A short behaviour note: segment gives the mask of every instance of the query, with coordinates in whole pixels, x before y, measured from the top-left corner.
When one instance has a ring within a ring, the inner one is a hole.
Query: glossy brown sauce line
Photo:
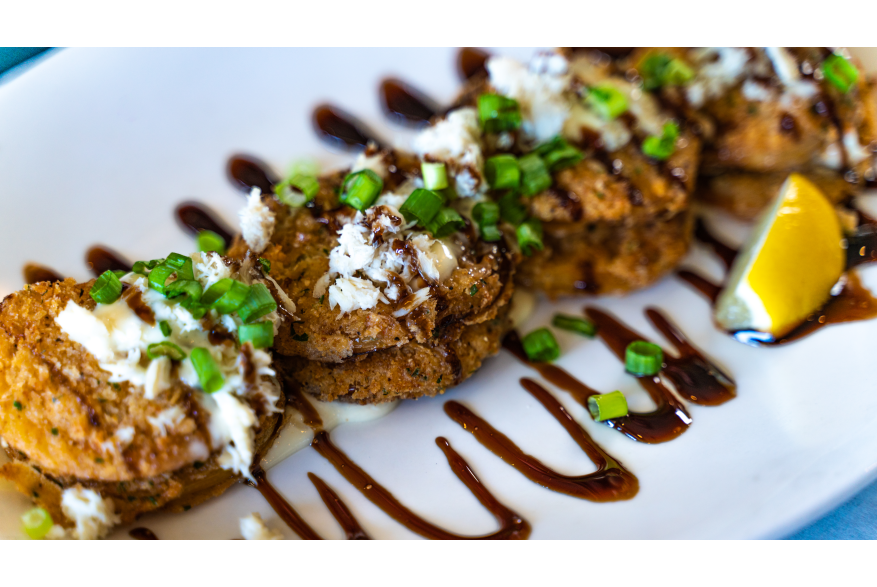
[[[179,225],[187,232],[196,237],[201,231],[209,230],[219,235],[225,243],[226,248],[231,245],[233,238],[232,232],[226,225],[216,218],[212,212],[200,203],[194,202],[187,202],[178,205],[175,211],[175,216]]]
[[[646,443],[662,443],[677,437],[685,431],[691,420],[685,408],[665,386],[648,378],[637,378],[638,382],[646,391],[657,405],[656,409],[647,413],[630,412],[626,417],[608,420],[601,422],[634,440]],[[512,332],[503,340],[503,346],[525,364],[535,369],[550,382],[571,394],[577,402],[587,408],[587,398],[600,393],[586,385],[561,368],[543,363],[530,362],[526,357],[517,334]]]
[[[238,154],[231,157],[227,164],[226,173],[232,184],[248,194],[253,187],[259,187],[262,193],[271,193],[275,184],[279,181],[268,165],[260,159],[249,155]]]
[[[426,123],[440,111],[438,105],[424,94],[409,84],[399,79],[390,78],[384,80],[380,86],[381,104],[386,115],[392,120],[398,123],[420,125]]]
[[[320,478],[314,474],[309,472],[308,477],[316,488],[322,500],[344,531],[348,540],[369,540],[370,538],[352,514],[349,509],[334,491]]]
[[[726,269],[730,269],[738,253],[738,251],[723,242],[710,232],[702,218],[697,218],[695,225],[695,238],[700,242],[706,245],[720,258]]]
[[[314,128],[320,138],[335,148],[346,150],[358,150],[366,147],[370,141],[380,147],[383,143],[374,133],[355,117],[341,109],[331,105],[325,104],[315,108],[312,117]]]
[[[675,273],[679,278],[689,284],[706,297],[711,304],[715,303],[722,290],[722,286],[714,283],[702,276],[689,270],[680,270]]]
[[[297,534],[303,539],[308,540],[320,540],[322,539],[301,517],[286,500],[268,481],[265,472],[260,466],[251,471],[256,481],[255,485],[247,480],[247,484],[256,488],[263,496],[282,520]]]
[[[321,430],[323,425],[321,417],[315,407],[305,398],[298,382],[291,377],[285,376],[283,377],[284,384],[283,388],[286,396],[287,404],[298,411],[302,416],[304,424],[316,431]]]
[[[155,533],[149,529],[144,527],[139,527],[133,529],[129,531],[129,536],[134,539],[139,540],[159,540]]]
[[[495,516],[500,524],[500,529],[496,532],[481,536],[469,537],[455,534],[438,527],[422,518],[400,503],[390,492],[371,477],[331,442],[328,434],[324,431],[318,431],[312,444],[319,454],[331,462],[342,476],[385,513],[413,532],[430,539],[526,539],[531,531],[529,524],[516,513],[499,502],[480,482],[465,460],[451,448],[446,439],[439,437],[435,441],[444,453],[452,470],[457,476],[477,498],[481,504]]]
[[[91,273],[96,277],[101,275],[106,271],[123,271],[130,272],[132,265],[128,261],[124,259],[117,253],[103,246],[93,246],[86,253],[85,259]]]
[[[587,433],[549,392],[530,379],[521,379],[521,385],[534,396],[561,425],[597,467],[596,471],[587,475],[567,476],[553,470],[534,457],[525,453],[506,436],[457,401],[449,401],[444,404],[444,409],[448,416],[474,435],[478,441],[501,459],[512,466],[532,481],[548,489],[590,501],[605,502],[632,499],[638,491],[639,485],[637,478],[594,442]]]
[[[142,298],[142,292],[136,288],[129,288],[123,295],[128,306],[142,321],[154,327],[156,323],[155,315],[151,307],[144,302]]]
[[[457,60],[458,72],[463,80],[468,80],[478,75],[487,75],[485,64],[490,55],[488,53],[476,48],[468,47],[463,47],[458,53]]]
[[[42,282],[52,282],[63,281],[64,278],[59,274],[53,270],[43,266],[31,263],[28,263],[23,267],[22,272],[23,278],[25,283],[30,285]]]

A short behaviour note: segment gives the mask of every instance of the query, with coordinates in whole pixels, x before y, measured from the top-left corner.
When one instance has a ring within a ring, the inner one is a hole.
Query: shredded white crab
[[[240,212],[241,235],[253,253],[260,253],[267,247],[273,234],[276,220],[272,211],[262,200],[260,187],[253,187],[248,197],[246,206]]]
[[[65,517],[76,526],[71,529],[67,529],[60,525],[53,525],[45,537],[49,539],[66,539],[93,540],[105,537],[111,528],[121,522],[120,518],[115,513],[114,502],[110,499],[104,499],[96,490],[83,488],[80,484],[62,491],[61,508]]]

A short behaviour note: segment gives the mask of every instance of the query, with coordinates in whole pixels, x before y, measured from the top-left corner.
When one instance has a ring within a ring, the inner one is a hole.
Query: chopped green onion
[[[421,225],[425,226],[435,218],[444,205],[444,200],[440,195],[433,191],[425,189],[415,189],[409,196],[399,209],[407,221],[417,220]]]
[[[689,66],[679,59],[671,57],[663,52],[648,57],[640,64],[639,69],[645,89],[652,90],[664,86],[680,86],[694,79],[694,72]]]
[[[517,189],[520,184],[521,174],[517,159],[513,155],[507,154],[502,154],[488,158],[485,163],[484,169],[486,178],[491,188],[496,189]]]
[[[147,350],[147,354],[148,358],[154,360],[164,356],[166,356],[175,361],[180,361],[186,358],[186,353],[177,345],[168,341],[163,341],[148,345]]]
[[[16,400],[14,400],[13,403],[14,408],[19,411],[22,411],[23,407],[23,406],[20,401]]]
[[[444,163],[432,163],[424,162],[420,164],[423,177],[424,188],[430,190],[441,190],[448,187],[448,183],[446,167]]]
[[[246,298],[237,310],[238,315],[246,323],[252,323],[277,309],[277,304],[267,287],[262,283],[257,283],[250,287]]]
[[[160,321],[159,324],[160,329],[163,335],[163,336],[168,337],[172,332],[172,331],[171,327],[167,321]]]
[[[146,275],[146,271],[154,269],[155,267],[164,263],[165,259],[157,259],[151,260],[147,262],[143,261],[139,261],[135,262],[132,268],[132,272],[137,273],[142,275]]]
[[[208,393],[213,393],[221,389],[224,384],[224,379],[215,361],[207,349],[199,347],[195,347],[191,353],[191,362],[198,376],[202,389]]]
[[[118,278],[122,278],[130,272],[123,270],[114,270],[112,271]]]
[[[271,266],[271,262],[268,260],[264,258],[258,258],[258,261],[262,267],[263,273],[267,274],[270,273]]]
[[[561,136],[558,136],[534,150],[534,153],[541,157],[548,170],[552,172],[574,165],[583,159],[583,153],[578,149],[568,144]]]
[[[826,58],[821,67],[825,78],[837,89],[842,93],[848,93],[858,80],[859,76],[858,70],[851,62],[841,55],[835,53]]]
[[[517,226],[527,218],[527,210],[524,204],[520,200],[516,192],[509,192],[499,200],[501,218],[513,225]]]
[[[48,511],[43,508],[36,507],[29,510],[22,515],[22,520],[25,532],[29,538],[36,540],[44,538],[46,534],[50,531],[54,523],[51,516]]]
[[[522,340],[522,344],[525,352],[529,360],[537,362],[548,362],[556,360],[560,355],[560,348],[553,334],[546,328],[540,328],[524,336]]]
[[[240,344],[244,344],[249,341],[255,348],[269,348],[273,345],[274,335],[273,323],[267,321],[250,324],[243,324],[238,327],[238,336]]]
[[[195,301],[200,301],[203,291],[201,284],[197,280],[191,279],[179,279],[165,286],[165,296],[168,298],[173,298],[184,295]]]
[[[231,283],[223,294],[210,304],[211,308],[216,310],[221,315],[229,314],[240,309],[250,294],[252,288],[236,280],[229,280]],[[208,292],[219,284],[215,284],[208,289]]]
[[[208,230],[203,230],[198,233],[196,239],[197,247],[199,252],[215,252],[224,255],[226,251],[226,244],[223,238],[215,232]]]
[[[596,325],[591,321],[583,318],[568,316],[560,314],[556,314],[553,318],[552,325],[558,328],[580,334],[590,338],[594,337],[597,331]]]
[[[210,307],[202,302],[193,300],[187,296],[180,305],[191,313],[194,319],[199,320],[205,316]]]
[[[486,242],[494,242],[498,241],[502,238],[502,234],[497,225],[493,224],[494,225],[483,225],[479,227],[480,229],[481,239]]]
[[[343,190],[339,200],[343,203],[360,211],[362,211],[370,207],[380,194],[383,187],[383,180],[373,171],[369,169],[364,169],[355,173],[348,174],[344,179],[342,183]]]
[[[229,278],[225,278],[210,286],[202,296],[201,301],[203,304],[210,305],[217,301],[221,297],[230,289],[234,280]]]
[[[427,228],[432,233],[435,238],[444,238],[462,229],[466,225],[465,221],[454,208],[445,207],[429,222]]]
[[[627,346],[625,356],[625,364],[627,372],[636,376],[651,376],[657,374],[661,369],[663,365],[663,350],[656,344],[644,341],[634,341]]]
[[[675,144],[679,134],[679,126],[672,122],[667,122],[663,128],[663,135],[660,137],[654,136],[650,136],[645,139],[642,144],[642,152],[646,155],[655,159],[661,160],[665,160],[671,156],[675,151]]]
[[[274,191],[280,201],[292,207],[299,207],[313,200],[319,191],[320,186],[317,178],[313,175],[299,174],[294,175],[274,186]]]
[[[472,216],[476,223],[480,225],[494,225],[498,223],[500,218],[500,205],[494,202],[480,202],[473,207],[472,212]]]
[[[165,265],[172,267],[176,270],[178,279],[194,279],[193,262],[190,257],[175,253],[171,253],[165,261]]]
[[[629,411],[626,397],[619,391],[615,391],[607,394],[599,394],[590,396],[587,403],[589,411],[593,419],[599,422],[622,417],[627,416]]]
[[[542,240],[543,232],[541,222],[535,218],[531,218],[517,226],[516,232],[517,240],[524,255],[531,256],[537,250],[541,251],[545,247]]]
[[[552,179],[545,163],[539,155],[534,152],[520,158],[518,161],[522,174],[522,182],[521,190],[524,196],[532,196],[550,187],[552,183]]]
[[[520,127],[522,119],[518,103],[516,100],[495,94],[483,94],[478,97],[477,106],[481,124],[486,133],[496,133],[514,130]]]
[[[94,301],[100,304],[110,304],[119,299],[122,289],[122,285],[118,277],[113,272],[108,270],[103,273],[95,282],[91,287],[90,294]]]
[[[167,280],[172,274],[176,272],[175,268],[165,264],[160,264],[150,271],[148,278],[148,283],[149,287],[161,293],[165,293],[165,284]]]
[[[619,89],[608,83],[604,83],[590,88],[585,99],[586,104],[595,111],[599,116],[605,120],[613,120],[628,110],[628,101],[626,97]]]

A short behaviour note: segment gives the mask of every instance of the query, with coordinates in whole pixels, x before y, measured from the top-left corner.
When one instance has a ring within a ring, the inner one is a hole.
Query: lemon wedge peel
[[[845,252],[842,245],[843,235],[840,221],[834,208],[816,186],[800,174],[791,174],[783,185],[777,197],[755,225],[748,241],[735,261],[728,276],[727,284],[717,301],[715,317],[718,324],[731,331],[752,330],[767,332],[778,338],[785,335],[828,301],[832,289],[841,277],[845,267]]]

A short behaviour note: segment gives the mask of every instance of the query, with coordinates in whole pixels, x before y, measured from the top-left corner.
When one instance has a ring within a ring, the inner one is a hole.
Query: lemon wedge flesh
[[[828,301],[833,287],[841,277],[845,267],[845,252],[842,245],[843,234],[839,218],[833,207],[816,186],[800,174],[791,174],[783,185],[777,198],[760,219],[732,267],[725,287],[716,303],[715,318],[719,325],[731,331],[754,330],[769,333],[776,339],[788,333]]]

